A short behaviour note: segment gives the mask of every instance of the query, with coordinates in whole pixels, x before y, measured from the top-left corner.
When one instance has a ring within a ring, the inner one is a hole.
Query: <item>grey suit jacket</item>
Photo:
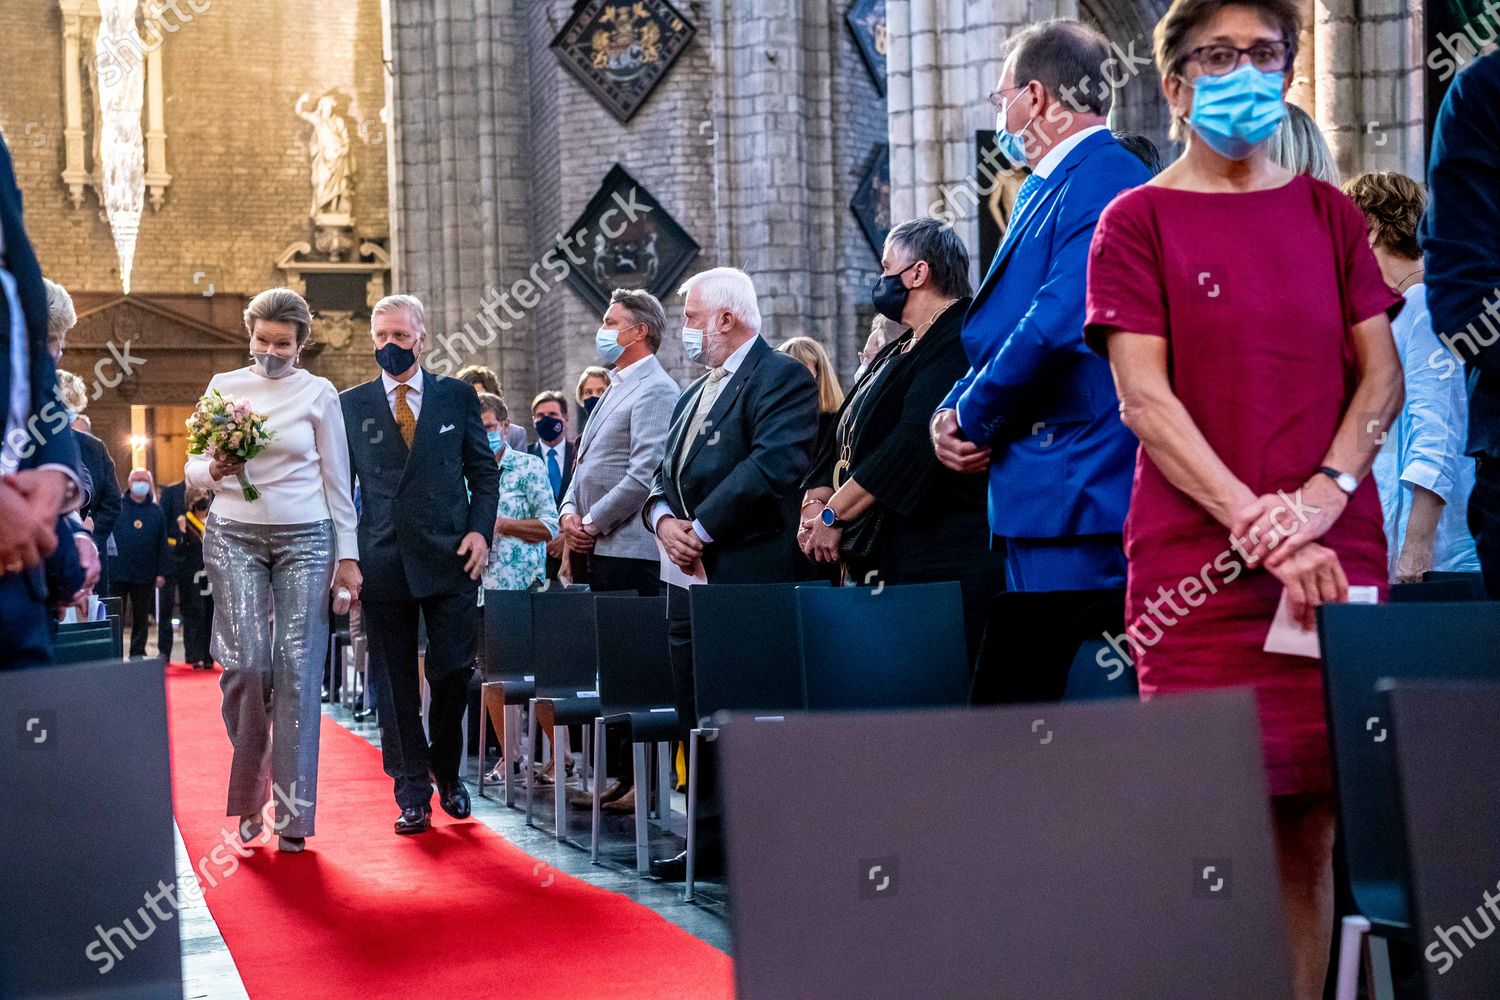
[[[591,526],[597,533],[595,552],[603,556],[657,560],[659,555],[654,538],[638,517],[652,486],[653,477],[662,460],[673,409],[681,390],[654,355],[649,355],[625,371],[620,383],[612,385],[600,400],[579,441],[573,478],[560,507],[560,512],[591,516]]]

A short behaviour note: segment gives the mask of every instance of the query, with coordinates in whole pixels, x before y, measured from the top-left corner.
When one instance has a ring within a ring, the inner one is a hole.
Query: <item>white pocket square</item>
[[[446,433],[455,429],[455,425],[443,425],[438,432],[441,434]]]

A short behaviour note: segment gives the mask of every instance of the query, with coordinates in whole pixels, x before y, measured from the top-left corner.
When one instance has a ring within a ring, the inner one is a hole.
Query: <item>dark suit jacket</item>
[[[1494,304],[1500,296],[1500,245],[1495,238],[1500,229],[1500,53],[1491,53],[1471,63],[1457,76],[1444,98],[1434,129],[1428,177],[1429,203],[1419,234],[1426,267],[1427,299],[1435,333],[1450,340],[1468,369],[1470,399],[1468,453],[1500,460],[1500,344],[1489,327],[1497,318]]]
[[[561,504],[563,498],[566,494],[572,480],[576,463],[576,442],[565,438],[562,448],[561,487],[554,497],[556,503]],[[542,443],[538,441],[530,444],[527,448],[528,453],[543,459],[545,471],[545,461]]]
[[[798,487],[809,467],[818,429],[818,397],[816,384],[805,366],[789,356],[775,351],[759,336],[738,369],[722,389],[705,420],[704,431],[688,442],[683,439],[707,378],[707,373],[687,387],[674,409],[665,455],[642,513],[649,529],[651,511],[660,499],[668,503],[675,517],[698,521],[714,541],[705,547],[704,568],[710,583],[744,583],[792,581],[797,571]],[[686,447],[688,456],[678,476],[678,455]]]
[[[80,469],[78,450],[61,404],[57,399],[56,369],[46,344],[47,320],[46,293],[40,268],[24,228],[21,193],[17,185],[7,145],[0,139],[0,231],[3,235],[3,257],[0,263],[14,277],[27,335],[29,371],[23,374],[11,371],[11,315],[7,298],[0,294],[0,425],[18,379],[24,377],[29,386],[31,434],[19,467],[24,470],[55,463],[76,471]],[[24,571],[31,598],[40,603],[47,599],[47,583],[43,565]],[[6,610],[0,606],[0,618],[7,617]]]
[[[483,428],[477,395],[464,383],[424,370],[422,399],[410,454],[400,435],[380,377],[341,393],[353,477],[357,480],[361,500],[358,533],[364,598],[371,601],[401,601],[477,590],[478,583],[467,576],[457,550],[464,535],[475,531],[488,542],[492,538],[499,497],[499,471]]]
[[[165,575],[174,575],[178,567],[177,548],[181,541],[182,534],[178,526],[178,517],[186,514],[186,499],[185,480],[163,487],[160,492],[159,501],[165,520],[165,527],[169,549],[168,569]]]
[[[116,467],[103,442],[89,433],[74,430],[73,434],[84,469],[88,472],[92,482],[92,496],[90,502],[81,511],[82,516],[94,518],[93,534],[102,554],[106,541],[113,530],[121,510],[122,495],[118,485]]]

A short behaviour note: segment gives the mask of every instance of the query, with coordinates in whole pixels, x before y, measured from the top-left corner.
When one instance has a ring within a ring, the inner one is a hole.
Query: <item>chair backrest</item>
[[[919,997],[1125,997],[1158,1000],[1284,1000],[1291,994],[1282,913],[1254,696],[1242,690],[1127,701],[937,711],[793,713],[778,721],[750,722],[731,713],[721,735],[729,890],[734,901],[733,948],[739,997],[858,997],[862,1000]],[[914,755],[937,746],[957,749],[912,782]],[[796,775],[796,815],[787,816],[787,775]]]
[[[1124,696],[1135,691],[1135,666],[1130,660],[1130,647],[1122,640],[1098,661],[1081,657],[1083,643],[1104,643],[1106,636],[1122,637],[1125,631],[1125,592],[1121,590],[1051,590],[1043,591],[1012,591],[996,595],[990,601],[987,633],[975,665],[973,699],[975,705],[998,705],[1077,698]],[[1093,645],[1089,657],[1099,648]]]
[[[107,597],[99,599],[104,608],[106,617],[123,617],[124,609],[124,597]]]
[[[590,591],[550,591],[532,593],[532,669],[539,697],[575,697],[581,691],[597,691],[597,649],[594,605],[596,598]]]
[[[118,643],[115,624],[108,620],[102,621],[82,622],[59,626],[53,645],[53,661],[58,664],[77,664],[116,659]]]
[[[877,587],[799,588],[796,594],[805,704],[812,710],[924,707],[967,704],[970,683],[960,586],[955,582]]]
[[[0,928],[0,997],[101,996],[139,998],[181,996],[181,949],[175,921],[122,949],[116,937],[100,940],[101,927],[116,935],[125,917],[138,929],[150,923],[138,915],[144,890],[173,881],[175,870],[170,768],[163,664],[161,660],[115,660],[31,670],[0,671],[0,714],[6,728],[0,779],[0,797],[8,806],[0,815]],[[100,761],[129,761],[99,781]]]
[[[486,590],[484,596],[483,634],[485,655],[483,661],[485,677],[492,680],[519,680],[533,673],[533,653],[532,592],[511,590]]]
[[[668,648],[666,598],[596,594],[595,608],[597,656],[601,715],[675,706],[675,694]]]
[[[1406,873],[1404,836],[1397,803],[1389,791],[1395,776],[1385,699],[1380,687],[1383,680],[1500,680],[1500,602],[1323,605],[1319,610],[1319,629],[1324,668],[1328,720],[1347,874],[1359,913],[1372,921],[1396,927],[1409,926],[1410,918],[1404,888]]]
[[[1396,682],[1388,693],[1400,802],[1409,852],[1408,887],[1428,1000],[1455,1000],[1494,995],[1500,980],[1500,949],[1485,941],[1500,925],[1486,901],[1494,898],[1500,849],[1500,744],[1500,683]]]
[[[797,590],[815,584],[782,584],[720,585],[693,586],[689,591],[697,721],[708,719],[723,710],[785,710],[803,707],[800,643],[797,636]]]
[[[1465,574],[1453,578],[1429,579],[1416,583],[1399,583],[1391,586],[1389,599],[1391,603],[1477,601],[1486,600],[1482,588]]]

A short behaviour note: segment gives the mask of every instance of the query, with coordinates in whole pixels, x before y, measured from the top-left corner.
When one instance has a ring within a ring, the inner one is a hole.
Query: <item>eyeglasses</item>
[[[996,111],[1003,111],[1007,102],[1004,96],[1007,93],[1024,89],[1030,84],[1028,83],[1014,86],[1010,88],[1005,88],[991,92],[988,96],[988,101]]]
[[[1226,44],[1212,44],[1199,47],[1187,53],[1184,62],[1197,62],[1205,74],[1215,76],[1225,75],[1240,65],[1240,56],[1247,56],[1256,69],[1265,72],[1284,72],[1289,65],[1291,46],[1287,41],[1261,41],[1247,48],[1240,48]]]

